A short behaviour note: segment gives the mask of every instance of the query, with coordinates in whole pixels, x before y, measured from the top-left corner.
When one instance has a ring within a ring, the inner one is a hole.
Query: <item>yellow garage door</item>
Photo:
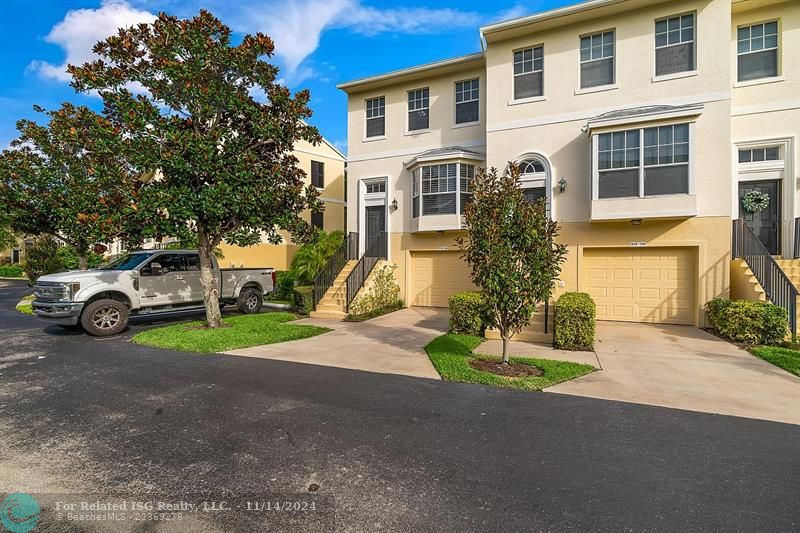
[[[456,292],[476,289],[471,280],[468,266],[461,256],[461,252],[443,251],[440,252],[412,252],[411,256],[412,266],[411,271],[412,275],[410,301],[414,306],[448,307],[448,298]]]
[[[584,250],[583,285],[597,304],[597,319],[610,320],[694,325],[694,285],[695,275],[693,250],[689,248],[596,248]]]

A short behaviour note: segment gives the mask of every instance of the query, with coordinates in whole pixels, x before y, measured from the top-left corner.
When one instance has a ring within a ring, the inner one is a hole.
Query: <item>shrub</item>
[[[7,277],[14,278],[23,277],[24,273],[23,266],[16,264],[12,264],[10,265],[0,265],[0,277]]]
[[[26,261],[25,272],[30,282],[34,282],[39,277],[47,274],[61,272],[67,270],[67,267],[62,256],[58,253],[60,246],[58,242],[51,236],[43,236],[36,239],[33,245],[26,251]]]
[[[563,294],[556,300],[554,308],[554,346],[559,349],[572,350],[592,350],[595,337],[595,325],[596,309],[594,301],[587,293],[569,292]]]
[[[276,284],[273,293],[270,295],[271,299],[287,300],[291,300],[293,297],[295,278],[291,271],[280,271],[276,273]]]
[[[313,310],[313,286],[295,286],[293,292],[293,298],[295,310],[300,314],[307,315]]]
[[[780,307],[770,303],[746,300],[731,300],[715,299],[708,302],[706,306],[710,323],[720,335],[734,342],[749,345],[781,345],[789,333],[787,313]]]
[[[449,326],[450,332],[481,336],[483,335],[487,326],[488,319],[487,314],[488,311],[482,295],[479,291],[467,291],[457,293],[450,297],[448,301],[450,315]]]
[[[79,268],[80,261],[78,255],[71,246],[65,245],[59,247],[57,252],[67,270],[74,270]],[[95,268],[103,264],[104,260],[102,256],[91,251],[86,254],[88,268]]]
[[[357,296],[350,305],[349,314],[355,317],[362,315],[373,314],[373,316],[379,316],[375,312],[383,310],[395,310],[401,306],[402,302],[399,297],[399,293],[400,289],[395,280],[394,271],[397,267],[392,264],[387,264],[376,271],[369,287],[365,288],[363,293]]]

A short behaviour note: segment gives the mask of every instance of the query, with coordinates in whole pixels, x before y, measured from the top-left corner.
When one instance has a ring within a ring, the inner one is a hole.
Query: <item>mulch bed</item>
[[[500,362],[492,361],[481,359],[473,359],[468,363],[472,368],[481,371],[487,372],[506,377],[532,377],[541,376],[544,372],[540,369],[526,364],[512,363],[505,365]]]

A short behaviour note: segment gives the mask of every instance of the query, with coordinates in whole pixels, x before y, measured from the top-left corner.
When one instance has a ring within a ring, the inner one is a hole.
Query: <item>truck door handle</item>
[[[184,277],[181,275],[176,275],[175,279],[178,280],[184,280]]]

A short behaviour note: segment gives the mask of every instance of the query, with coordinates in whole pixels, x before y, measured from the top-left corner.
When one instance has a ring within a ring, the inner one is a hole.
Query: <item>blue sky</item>
[[[309,88],[312,95],[313,122],[322,134],[342,150],[346,150],[346,97],[334,86],[340,82],[480,50],[478,31],[480,25],[573,3],[569,0],[496,0],[492,2],[477,0],[445,1],[304,0],[4,0],[0,32],[0,150],[16,136],[15,123],[19,118],[36,118],[32,104],[54,109],[64,100],[99,108],[99,98],[73,93],[64,70],[65,63],[81,63],[91,58],[91,45],[117,27],[150,20],[160,10],[185,18],[194,15],[204,6],[239,33],[265,32],[276,41],[276,62],[281,68],[282,81],[292,89]]]

